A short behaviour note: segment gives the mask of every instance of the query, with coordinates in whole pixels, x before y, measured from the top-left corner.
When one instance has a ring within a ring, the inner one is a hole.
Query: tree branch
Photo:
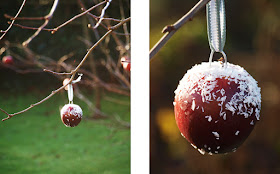
[[[49,13],[50,14],[48,14],[44,17],[45,21],[37,30],[34,34],[21,44],[24,46],[27,46],[42,30],[49,22],[53,15],[53,14],[55,11],[58,4],[59,0],[54,0],[53,6],[52,7]]]
[[[13,25],[16,19],[21,12],[25,4],[26,0],[23,0],[23,2],[17,13],[12,21],[9,26],[5,31],[0,31],[3,32],[2,36],[0,38],[1,41],[2,39],[11,28]]]
[[[59,29],[63,27],[71,22],[76,19],[84,15],[85,14],[86,14],[90,11],[99,6],[107,2],[106,0],[101,2],[100,3],[93,6],[87,10],[73,17],[67,21],[57,27],[52,30],[52,34],[53,34]]]
[[[165,33],[162,37],[154,46],[150,51],[149,55],[150,59],[151,60],[160,50],[175,33],[178,29],[182,27],[186,22],[192,20],[192,19],[196,13],[210,1],[211,0],[200,0],[191,10],[176,22],[172,25],[166,26],[163,30],[162,32]]]
[[[65,85],[61,87],[56,90],[51,92],[52,93],[40,101],[36,103],[32,104],[27,108],[23,110],[13,114],[8,114],[5,110],[4,111],[1,107],[0,110],[4,113],[9,117],[7,117],[1,120],[4,121],[5,121],[13,117],[13,116],[21,114],[40,104],[44,102],[49,99],[58,92],[65,88],[71,81],[72,83],[72,81],[74,77],[75,76],[72,76],[68,83]]]
[[[104,8],[102,9],[100,17],[96,24],[93,28],[95,29],[99,26],[103,19],[105,14],[106,9],[108,8],[112,0],[107,0],[107,2]]]
[[[40,28],[36,27],[32,27],[26,26],[19,24],[14,23],[13,25],[17,27],[19,27],[23,29],[36,30],[40,30],[38,29],[46,31],[50,31],[50,32],[54,30],[52,29],[43,28],[39,27]],[[8,24],[11,24],[11,22],[8,22]]]
[[[57,73],[53,71],[44,69],[44,71],[50,72],[54,74],[63,75],[71,75],[70,79],[67,84],[66,84],[59,88],[54,91],[52,91],[50,95],[49,95],[40,101],[36,103],[32,104],[27,108],[23,110],[16,113],[12,114],[7,113],[6,111],[1,108],[0,107],[0,111],[1,111],[7,115],[7,117],[1,120],[3,121],[7,120],[13,117],[13,116],[21,114],[42,103],[49,99],[57,93],[62,90],[69,84],[72,82],[78,70],[79,70],[86,60],[91,52],[105,39],[108,35],[121,26],[125,23],[130,21],[131,18],[130,17],[128,18],[123,20],[119,23],[114,26],[110,27],[109,28],[109,29],[93,46],[88,50],[86,54],[83,58],[81,62],[79,63],[75,69],[70,72],[72,73]],[[108,85],[104,85],[104,86],[107,90],[116,91],[116,92],[126,94],[124,91],[119,90],[115,88],[113,88]],[[106,2],[105,0],[104,2]],[[26,46],[25,48],[27,48]]]

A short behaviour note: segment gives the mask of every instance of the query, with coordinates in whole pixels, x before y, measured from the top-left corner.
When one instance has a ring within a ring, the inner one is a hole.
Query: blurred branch
[[[124,126],[126,128],[130,128],[130,123],[123,120],[121,118],[119,115],[115,114],[114,116],[117,122],[121,124],[120,125]]]
[[[100,87],[99,85],[95,85],[97,86],[93,87],[94,91],[94,102],[95,104],[91,106],[88,105],[91,110],[93,110],[93,113],[95,113],[91,116],[93,117],[105,115],[101,113],[101,92]],[[92,20],[88,15],[87,18],[83,18],[83,31],[85,39],[81,39],[85,44],[88,48],[89,47],[93,44],[90,41],[90,35],[89,31],[90,31],[87,26],[88,20],[86,19]],[[96,77],[97,75],[98,77],[99,73],[97,70],[97,61],[94,56],[93,54],[90,54],[88,59],[88,65],[89,65],[92,72]],[[93,30],[94,33],[98,32],[96,31],[98,30]],[[86,97],[86,99],[85,101],[89,101]],[[92,83],[96,83],[94,80]],[[95,107],[94,108],[94,109],[91,108]],[[81,3],[80,5],[82,5]],[[88,103],[90,102],[86,102]]]
[[[105,96],[104,99],[111,102],[123,105],[125,105],[129,106],[130,104],[130,102],[125,102],[121,100],[108,96]]]
[[[74,91],[76,96],[81,100],[87,104],[91,111],[92,110],[94,112],[100,117],[100,116],[106,118],[104,117],[108,117],[108,115],[107,115],[100,110],[99,108],[95,107],[93,103],[86,97],[81,93],[79,89],[77,89]]]
[[[4,14],[5,19],[6,18],[9,18],[11,20],[16,20],[14,19],[19,20],[45,20],[45,17],[18,17],[16,18],[7,14]]]
[[[122,1],[120,1],[120,13],[123,20],[125,17],[124,13],[124,9]],[[126,24],[125,25],[124,23],[123,28],[125,32],[125,34],[126,34],[130,33],[128,32],[128,28]],[[130,38],[127,34],[126,37],[126,43],[129,43]]]
[[[151,60],[160,50],[175,33],[178,29],[182,27],[186,22],[191,21],[195,14],[211,0],[200,0],[191,10],[176,22],[172,25],[165,26],[162,32],[165,33],[162,37],[154,46],[150,51],[149,55],[150,59]]]
[[[119,23],[114,26],[108,28],[109,30],[90,48],[82,60],[79,64],[71,73],[73,75],[77,72],[80,67],[81,67],[88,57],[88,56],[92,51],[94,49],[110,34],[115,30],[121,26],[125,23],[130,21],[131,18],[129,18],[131,17],[127,18],[123,20]]]
[[[23,70],[19,69],[14,66],[8,64],[0,63],[0,65],[6,68],[8,68],[18,73],[22,74],[37,73],[43,73],[43,70],[39,69],[29,69]]]
[[[35,30],[39,30],[42,31],[40,30],[49,31],[53,31],[53,29],[41,28],[42,27],[37,28],[39,27],[32,27],[26,26],[19,24],[13,24],[14,26],[19,27],[23,29]],[[8,22],[9,25],[11,22]]]
[[[0,38],[1,41],[2,39],[11,28],[13,25],[16,19],[21,12],[23,8],[24,4],[25,6],[26,0],[23,0],[22,4],[14,18],[7,29],[4,31],[1,30],[1,33],[3,33],[1,37]]]

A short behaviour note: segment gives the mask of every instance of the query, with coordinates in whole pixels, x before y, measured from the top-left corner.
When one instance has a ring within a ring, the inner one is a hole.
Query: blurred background
[[[91,54],[78,72],[83,74],[82,81],[74,85],[74,103],[79,105],[83,110],[83,119],[77,127],[69,128],[64,125],[60,118],[60,109],[68,102],[67,91],[63,90],[58,93],[48,100],[26,112],[0,123],[0,173],[8,174],[13,173],[62,173],[91,173],[122,174],[130,172],[130,72],[123,69],[120,60],[123,56],[130,56],[130,26],[128,22],[118,29],[104,40]],[[105,17],[113,18],[117,20],[103,20],[100,26],[96,29],[88,28],[88,24],[94,25],[97,21],[92,15],[99,16],[106,3],[91,11],[91,15],[84,15],[58,30],[54,35],[47,31],[43,31],[31,41],[27,47],[23,47],[22,43],[30,37],[36,31],[14,26],[10,30],[0,42],[0,107],[9,113],[14,113],[20,111],[41,100],[60,87],[64,79],[71,77],[66,75],[59,75],[43,72],[44,68],[58,72],[71,72],[80,62],[91,46],[96,42],[108,31],[108,27],[115,25],[122,19],[130,17],[130,0],[114,0],[106,10]],[[87,9],[103,1],[99,0],[72,0],[64,1],[60,0],[52,18],[46,28],[54,28],[82,12],[81,7]],[[27,0],[19,17],[42,17],[48,14],[55,0]],[[0,8],[0,30],[5,30],[8,26],[8,21],[12,21],[6,15],[14,16],[24,0],[11,0],[9,1],[1,1]],[[45,20],[16,20],[14,23],[30,27],[40,27]],[[5,56],[12,56],[13,64],[2,61]],[[0,112],[0,120],[8,116]]]
[[[280,110],[279,106],[280,102],[280,79],[277,77],[280,72],[280,1],[276,0],[268,0],[228,1],[226,0],[227,32],[226,44],[224,50],[227,55],[229,62],[242,66],[257,80],[260,87],[261,87],[262,99],[261,119],[255,127],[251,134],[242,146],[236,152],[225,155],[202,155],[189,144],[181,135],[178,129],[175,121],[173,109],[174,91],[183,76],[193,65],[208,61],[210,50],[208,43],[206,23],[206,11],[204,7],[193,19],[193,20],[184,25],[169,41],[154,58],[150,63],[150,161],[151,173],[155,174],[158,173],[164,174],[175,173],[179,174],[183,173],[194,174],[246,174],[250,173],[259,174],[273,174],[280,173],[280,128],[279,124],[280,120],[279,114]],[[173,24],[194,6],[199,0],[177,0],[176,2],[171,0],[150,0],[150,49],[162,36],[161,30],[167,25]],[[214,60],[217,60],[221,55],[215,53]]]

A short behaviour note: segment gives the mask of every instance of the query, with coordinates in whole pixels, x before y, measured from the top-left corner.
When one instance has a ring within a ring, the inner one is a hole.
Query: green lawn
[[[23,114],[14,117],[4,122],[0,122],[0,173],[7,174],[13,173],[18,174],[46,173],[57,174],[84,174],[88,173],[107,174],[125,174],[130,173],[130,130],[122,126],[113,119],[96,119],[98,120],[87,119],[89,112],[81,101],[75,99],[75,103],[80,105],[83,109],[84,113],[84,117],[81,123],[77,127],[71,128],[65,127],[60,119],[59,107],[62,107],[67,101],[67,96],[58,94],[49,100]],[[27,95],[20,96],[16,95],[13,96],[5,94],[1,94],[0,103],[0,107],[10,112],[16,112],[43,98],[45,96]],[[130,121],[130,112],[129,105],[124,105],[103,101],[102,106],[103,111],[111,114],[116,113],[125,121]],[[130,102],[128,97],[113,95],[112,96],[128,103]],[[0,113],[0,119],[5,118],[4,114]]]

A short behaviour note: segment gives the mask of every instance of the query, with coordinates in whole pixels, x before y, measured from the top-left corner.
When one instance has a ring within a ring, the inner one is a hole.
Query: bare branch
[[[123,126],[127,128],[130,128],[130,123],[125,121],[121,119],[119,115],[115,114],[114,116],[117,122],[121,124]]]
[[[107,20],[111,21],[120,22],[121,20],[122,19],[108,18],[104,18],[106,17],[102,18],[102,20]],[[96,20],[99,20],[100,18],[100,17],[93,14],[89,12],[87,14]],[[82,11],[87,11],[83,8],[81,8]]]
[[[109,27],[109,31],[104,34],[89,50],[88,51],[81,62],[80,63],[72,72],[73,74],[77,72],[78,70],[83,64],[87,58],[89,54],[90,54],[92,50],[96,48],[108,35],[115,30],[125,23],[130,21],[131,18],[130,17],[128,18],[123,20],[118,24],[112,27]]]
[[[36,73],[40,73],[44,72],[40,69],[32,69],[22,70],[18,68],[15,67],[15,66],[3,64],[4,63],[0,63],[0,65],[10,69],[16,72],[21,74]]]
[[[45,69],[43,71],[47,72],[58,75],[72,75],[72,73],[65,73],[67,72],[61,73],[55,72],[51,70]]]
[[[13,116],[21,114],[27,111],[36,106],[41,104],[52,97],[54,95],[65,88],[69,83],[71,83],[74,77],[75,76],[72,76],[67,84],[59,88],[54,91],[50,92],[52,93],[40,101],[36,103],[32,104],[27,108],[21,111],[17,112],[13,114],[8,114],[7,112],[0,108],[0,110],[8,116],[9,117],[7,117],[1,120],[4,121],[5,121],[13,117]]]
[[[57,93],[62,90],[69,84],[73,81],[73,79],[78,71],[84,63],[88,57],[91,52],[110,34],[115,30],[121,26],[125,23],[130,21],[130,17],[128,18],[123,20],[115,26],[109,27],[109,31],[106,32],[92,47],[88,50],[86,54],[81,61],[74,70],[71,71],[71,73],[58,73],[50,70],[44,69],[44,71],[52,73],[58,75],[71,75],[70,80],[66,84],[59,88],[54,91],[50,92],[52,93],[40,101],[36,103],[32,104],[27,108],[21,111],[11,114],[8,113],[4,110],[0,108],[0,112],[1,111],[7,115],[7,117],[1,120],[3,121],[7,120],[13,117],[13,116],[21,114],[27,111],[36,106],[41,104],[49,99]],[[121,94],[129,95],[124,91],[113,87],[113,85],[109,84],[103,84],[105,89],[109,90],[110,91],[114,91]],[[30,54],[30,50],[26,47],[24,47],[25,51],[29,52]]]
[[[105,96],[104,99],[111,102],[119,104],[128,106],[129,104],[130,106],[130,102],[125,102],[118,99],[113,98],[108,96]]]
[[[13,25],[16,19],[21,12],[25,4],[26,0],[23,0],[22,4],[14,18],[8,28],[4,31],[3,32],[2,37],[1,35],[0,40],[2,40],[2,39],[11,28]]]
[[[150,51],[149,56],[150,54],[150,60],[153,58],[167,42],[179,28],[180,28],[188,21],[192,20],[192,19],[196,13],[210,1],[211,0],[200,0],[191,10],[176,22],[172,25],[166,26],[163,31],[164,35],[154,46]]]
[[[81,100],[85,102],[91,110],[100,116],[104,117],[108,117],[108,115],[107,115],[93,105],[93,103],[86,97],[81,93],[79,89],[78,89],[74,91],[77,97]]]
[[[122,1],[120,1],[120,13],[122,17],[123,20],[125,17],[124,13],[124,9]],[[126,24],[125,25],[124,23],[123,28],[125,32],[125,34],[126,34],[130,33],[128,32],[128,28]],[[126,37],[126,43],[129,43],[130,38],[127,34]]]
[[[52,30],[52,34],[53,34],[59,29],[63,27],[71,22],[76,19],[84,15],[85,14],[86,14],[90,11],[99,6],[107,2],[106,0],[101,2],[100,3],[93,6],[87,10],[75,16],[69,20],[62,24]]]
[[[15,23],[12,25],[19,27],[23,29],[36,30],[52,31],[53,31],[53,29],[41,28],[42,27],[37,28],[39,27],[32,27],[26,26],[19,24],[15,24]],[[8,22],[9,25],[11,22]]]
[[[17,17],[16,20],[45,20],[45,17]],[[5,19],[6,18],[10,18],[8,19],[13,20],[16,19],[14,17],[7,14],[4,14]]]
[[[99,20],[93,28],[96,29],[100,24],[104,18],[105,12],[106,10],[109,6],[112,0],[108,0],[104,8],[102,9],[101,14]]]
[[[52,7],[49,13],[50,14],[48,14],[43,18],[45,18],[45,22],[40,26],[34,34],[21,44],[24,46],[27,46],[42,30],[49,22],[53,15],[54,11],[55,11],[58,4],[59,0],[54,0],[53,6]]]
[[[107,28],[110,30],[115,30],[121,26],[125,23],[129,22],[131,19],[131,17],[129,17],[123,20],[119,23],[114,26]]]

